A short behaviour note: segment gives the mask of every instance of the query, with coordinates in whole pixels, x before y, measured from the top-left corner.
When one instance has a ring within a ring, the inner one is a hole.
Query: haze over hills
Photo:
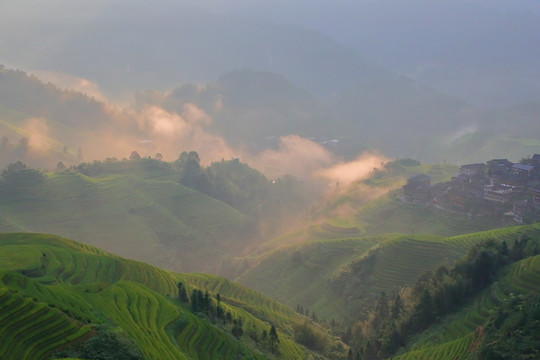
[[[219,14],[204,9],[194,4],[163,2],[161,7],[143,1],[131,2],[117,1],[97,3],[87,12],[87,6],[55,7],[56,16],[42,17],[16,13],[20,17],[30,17],[34,23],[16,31],[16,35],[3,39],[0,62],[30,69],[67,73],[88,79],[98,84],[107,94],[116,95],[140,89],[160,89],[191,81],[204,82],[214,79],[226,72],[247,67],[256,69],[273,71],[318,94],[329,94],[337,90],[381,76],[385,72],[363,61],[359,55],[326,36],[300,27]],[[35,46],[19,48],[16,43],[30,39]],[[4,31],[9,26],[12,31],[18,27],[17,23],[3,23]],[[77,21],[65,17],[71,10]],[[39,31],[44,27],[51,30],[47,32]]]
[[[352,88],[329,102],[324,102],[279,75],[251,70],[234,71],[204,85],[182,84],[170,91],[141,91],[134,95],[136,105],[124,107],[116,106],[101,98],[97,99],[72,90],[62,90],[50,83],[44,85],[39,78],[4,68],[1,72],[0,96],[2,133],[13,148],[23,138],[29,140],[30,151],[5,152],[2,162],[6,165],[10,161],[23,160],[34,166],[54,167],[58,161],[74,164],[80,149],[84,160],[102,160],[107,157],[123,158],[135,149],[145,156],[161,153],[167,160],[172,160],[184,150],[197,150],[206,162],[238,157],[263,171],[269,167],[265,165],[265,149],[278,149],[283,158],[290,158],[288,162],[326,162],[335,155],[351,161],[362,152],[374,150],[390,157],[411,157],[427,162],[449,162],[460,163],[482,161],[490,157],[515,157],[539,152],[540,146],[536,137],[537,101],[507,108],[482,111],[462,100],[449,96],[405,78],[388,78]],[[322,154],[309,160],[297,152],[285,150],[288,136],[294,134],[303,137],[303,146],[309,146]],[[290,171],[296,176],[302,172],[285,165],[282,170],[268,175],[281,176]],[[329,153],[324,155],[319,145],[324,146]]]
[[[186,100],[195,103],[209,115],[212,123],[207,129],[233,145],[266,147],[265,138],[294,134],[316,138],[320,142],[335,140],[341,143],[333,151],[351,160],[364,150],[376,150],[390,157],[411,157],[430,162],[455,162],[478,161],[498,147],[508,148],[521,147],[514,153],[534,153],[537,146],[532,135],[522,142],[508,137],[504,130],[494,134],[483,113],[485,107],[511,106],[540,99],[536,67],[538,55],[533,46],[537,14],[533,5],[522,1],[512,7],[467,1],[430,3],[417,0],[412,3],[343,2],[330,6],[323,2],[306,2],[262,4],[263,14],[241,2],[230,2],[197,4],[187,1],[175,3],[164,1],[158,5],[141,2],[97,2],[92,5],[74,5],[58,1],[50,6],[47,17],[39,16],[39,5],[25,12],[14,6],[4,6],[9,21],[2,22],[6,36],[0,43],[0,61],[14,68],[29,69],[48,81],[87,92],[108,102],[99,92],[131,102],[133,92],[149,90],[167,94],[143,103],[157,104],[183,115]],[[239,153],[221,146],[220,151],[234,157]],[[484,141],[484,133],[490,133],[490,141]],[[218,111],[219,105],[225,105],[225,112]],[[513,127],[529,134],[526,128]],[[20,47],[26,41],[33,46]],[[149,136],[140,130],[138,136]]]
[[[538,316],[539,224],[513,226],[539,219],[540,95],[539,7],[528,0],[384,1],[232,1],[97,1],[89,2],[20,0],[0,4],[0,102],[0,232],[0,268],[0,357],[47,360],[61,357],[90,358],[101,340],[134,359],[174,358],[317,359],[355,360],[431,358],[474,360],[503,351],[537,351],[534,326],[513,310],[524,308],[532,321]],[[285,305],[215,275],[171,273],[110,255],[90,245],[170,270],[208,272],[227,276],[262,292]],[[502,330],[516,327],[526,336],[505,336]],[[504,349],[493,347],[494,339],[505,338]],[[56,234],[83,241],[85,245],[57,238]],[[467,172],[472,168],[482,168],[475,178]],[[56,235],[32,235],[19,232],[44,232]]]
[[[228,13],[259,17],[285,23],[296,23],[329,35],[355,50],[369,61],[442,91],[465,99],[478,106],[489,107],[513,104],[538,99],[540,89],[538,62],[540,54],[537,49],[530,46],[536,42],[539,27],[540,8],[537,2],[531,0],[517,1],[440,1],[436,2],[423,0],[395,1],[354,1],[343,0],[330,3],[323,1],[268,2],[258,1],[256,6],[247,6],[247,1],[206,1],[206,6]]]

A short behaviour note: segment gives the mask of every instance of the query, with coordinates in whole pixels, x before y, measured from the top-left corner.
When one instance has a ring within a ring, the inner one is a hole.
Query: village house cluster
[[[540,154],[534,154],[533,158],[527,158],[518,163],[513,163],[505,159],[494,159],[484,163],[467,164],[460,167],[459,174],[453,176],[450,181],[431,185],[431,177],[425,174],[419,174],[408,179],[407,184],[403,186],[400,196],[403,202],[430,205],[446,210],[465,213],[470,216],[484,216],[505,214],[513,217],[518,224],[540,221]]]

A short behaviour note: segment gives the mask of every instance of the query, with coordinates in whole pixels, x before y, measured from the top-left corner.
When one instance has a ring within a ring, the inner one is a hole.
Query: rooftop
[[[534,166],[521,164],[514,164],[512,167],[516,169],[527,171],[530,171],[534,169]]]
[[[423,181],[430,180],[431,178],[431,177],[425,174],[417,174],[419,175],[415,175],[409,178],[408,181]]]

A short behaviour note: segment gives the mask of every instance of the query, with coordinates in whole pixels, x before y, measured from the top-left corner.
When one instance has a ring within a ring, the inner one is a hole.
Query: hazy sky
[[[468,104],[486,108],[512,105],[540,99],[540,49],[537,45],[540,28],[540,0],[387,0],[383,1],[323,0],[115,0],[76,1],[70,0],[7,0],[0,2],[0,64],[50,77],[43,79],[58,84],[64,79],[79,84],[75,87],[99,98],[101,92],[107,96],[132,97],[134,91],[147,89],[166,91],[185,83],[210,84],[229,72],[245,68],[273,72],[327,106],[332,106],[332,113],[354,125],[361,120],[364,124],[380,124],[378,116],[390,108],[385,103],[371,112],[366,110],[377,100],[394,104],[395,113],[403,114],[395,100],[416,93],[424,106],[435,106],[437,98],[451,109],[444,113],[459,112],[459,120],[468,119]],[[438,108],[421,116],[413,112],[410,120],[439,118],[438,128],[442,128]],[[383,82],[368,86],[387,77],[409,78],[415,82]],[[386,114],[391,131],[398,115]],[[263,89],[274,92],[271,81]],[[343,129],[338,129],[328,136],[340,135]],[[270,98],[264,94],[253,103]],[[288,104],[283,102],[273,106],[286,108]],[[435,95],[437,91],[450,97]],[[374,100],[363,104],[365,98]],[[362,109],[353,106],[362,103]]]

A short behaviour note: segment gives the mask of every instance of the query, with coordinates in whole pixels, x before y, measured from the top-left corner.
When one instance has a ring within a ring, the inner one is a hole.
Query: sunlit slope
[[[455,165],[443,164],[422,164],[412,159],[401,159],[386,163],[382,169],[373,172],[369,178],[365,180],[352,185],[332,201],[324,205],[316,215],[322,221],[337,227],[355,227],[362,233],[366,235],[389,233],[425,234],[448,236],[480,231],[505,226],[504,219],[489,217],[484,218],[478,217],[470,218],[465,214],[442,210],[437,207],[402,203],[397,197],[402,186],[406,184],[408,178],[418,174],[427,174],[431,179],[431,185],[446,181],[459,172],[459,168]]]
[[[251,265],[237,280],[248,287],[258,290],[293,307],[300,305],[304,308],[315,310],[318,315],[329,320],[333,317],[345,319],[371,307],[382,291],[390,293],[415,282],[417,278],[427,271],[433,270],[441,264],[451,265],[473,245],[489,239],[504,241],[510,244],[524,234],[532,237],[540,235],[540,224],[535,224],[487,231],[451,237],[391,234],[377,236],[355,237],[316,241],[300,245],[293,245],[268,252],[260,256],[242,259]]]
[[[304,320],[291,310],[253,291],[215,276],[175,274],[141,263],[120,258],[87,245],[49,235],[31,234],[1,234],[0,239],[0,302],[1,306],[0,337],[0,359],[40,359],[46,354],[51,355],[70,344],[83,341],[94,336],[94,324],[105,324],[123,333],[134,341],[146,359],[219,359],[223,358],[262,359],[274,357],[264,346],[254,340],[250,334],[260,335],[273,324],[277,327],[280,338],[278,359],[319,358],[293,341],[292,326]],[[231,335],[226,326],[192,313],[189,306],[176,300],[178,281],[184,282],[189,292],[196,288],[209,291],[214,296],[219,291],[225,311],[231,312],[233,317],[243,319],[244,334],[238,341]]]
[[[442,236],[451,236],[515,225],[512,219],[501,217],[469,217],[465,214],[441,209],[437,207],[403,203],[398,198],[401,186],[405,185],[409,177],[422,173],[430,175],[432,184],[448,180],[459,171],[457,166],[445,164],[429,165],[420,163],[412,159],[401,159],[386,163],[382,169],[373,171],[369,178],[354,183],[348,186],[338,187],[320,204],[313,207],[305,219],[305,225],[301,228],[267,242],[262,249],[267,249],[293,243],[301,243],[313,241],[376,235],[391,233],[413,234],[426,234]]]
[[[502,300],[517,294],[540,294],[540,255],[519,261],[508,268],[493,285],[481,293],[459,312],[441,319],[441,323],[431,327],[420,336],[407,351],[400,355],[392,358],[396,360],[439,359],[444,360],[465,359],[472,359],[472,354],[482,335],[482,331],[492,311],[500,304]]]
[[[376,234],[394,232],[413,234],[428,234],[450,236],[481,231],[508,226],[515,225],[512,219],[485,217],[468,217],[464,214],[455,213],[420,205],[402,203],[391,194],[382,197],[359,208],[355,215],[355,219],[366,234]]]
[[[0,353],[3,359],[40,359],[48,352],[60,347],[65,344],[76,341],[89,334],[90,328],[84,325],[79,325],[76,321],[46,304],[24,295],[12,291],[7,287],[1,286],[0,291],[0,339]],[[6,274],[0,272],[5,278]]]
[[[141,170],[91,178],[76,172],[49,173],[45,180],[36,182],[0,182],[0,210],[3,215],[0,225],[0,230],[4,232],[14,231],[45,232],[73,238],[125,256],[173,269],[208,269],[216,266],[215,260],[235,249],[235,244],[227,242],[228,234],[239,231],[243,223],[243,215],[228,205],[171,180],[170,175],[157,170]]]

